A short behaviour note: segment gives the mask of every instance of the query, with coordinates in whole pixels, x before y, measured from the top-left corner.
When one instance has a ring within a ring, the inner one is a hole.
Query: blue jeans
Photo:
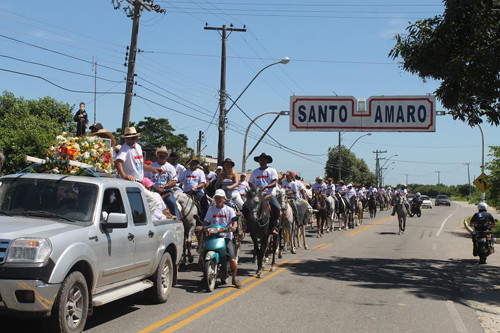
[[[280,214],[280,205],[276,197],[275,196],[271,196],[268,200],[271,210],[271,220],[272,226],[273,228],[278,227],[279,218]]]
[[[180,218],[180,216],[177,205],[176,200],[172,192],[170,192],[170,196],[169,194],[165,199],[164,197],[164,201],[171,214],[175,215],[178,218]]]

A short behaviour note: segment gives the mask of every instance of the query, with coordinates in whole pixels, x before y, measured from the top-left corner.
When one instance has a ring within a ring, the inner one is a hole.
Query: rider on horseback
[[[327,195],[328,185],[324,183],[323,179],[320,175],[316,178],[316,182],[312,185],[312,190],[313,192],[317,192],[325,196]],[[326,200],[327,207],[328,211],[328,213],[330,213],[332,209],[331,206],[331,202],[328,200]],[[330,179],[329,177],[330,181],[329,183],[331,184],[331,177]]]
[[[189,163],[189,169],[187,169],[181,173],[178,180],[181,185],[184,192],[190,194],[194,198],[196,197],[199,201],[201,210],[200,215],[204,216],[208,209],[208,200],[204,191],[206,181],[204,172],[198,168],[200,162],[196,159],[192,159]]]
[[[335,195],[335,184],[332,183],[332,178],[328,178],[326,188],[326,195],[327,197],[330,196],[335,200],[336,204],[337,207],[338,205],[338,200],[336,196]],[[331,214],[331,205],[329,202],[329,214]]]
[[[396,192],[396,195],[399,195],[407,210],[410,217],[414,216],[413,215],[411,212],[410,206],[407,200],[407,196],[408,192],[406,189],[406,184],[404,184],[400,187],[402,188]],[[392,210],[391,216],[394,216],[397,208],[397,204],[393,206],[393,212]]]
[[[351,198],[355,197],[356,195],[356,191],[351,183],[350,182],[347,186],[347,190],[344,196],[344,197],[346,200],[346,205],[348,209],[349,210],[353,211],[352,207],[350,203]]]
[[[298,225],[298,219],[297,221],[298,211],[296,201],[297,198],[302,196],[298,188],[298,184],[299,182],[295,180],[294,174],[290,171],[286,171],[285,178],[282,183],[282,186],[285,191],[285,193],[290,200],[290,204],[291,204],[296,225]]]
[[[273,162],[272,156],[263,153],[260,155],[254,157],[254,161],[259,162],[259,167],[253,171],[249,180],[250,186],[259,188],[267,199],[271,207],[271,226],[274,234],[278,234],[278,228],[280,212],[280,206],[276,196],[278,175],[275,169],[266,165]]]
[[[234,169],[235,164],[230,158],[226,158],[222,164],[223,168],[216,181],[215,188],[219,189],[220,188],[224,190],[228,199],[233,200],[241,212],[243,205],[243,201],[239,193],[238,186],[238,176]]]

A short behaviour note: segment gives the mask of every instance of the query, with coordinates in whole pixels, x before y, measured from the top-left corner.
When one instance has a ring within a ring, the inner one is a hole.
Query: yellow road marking
[[[252,289],[257,286],[287,269],[286,267],[279,269],[275,272],[268,275],[254,283],[245,288],[241,289],[227,297],[209,306],[178,323],[166,329],[161,333],[173,332],[185,326],[193,321],[210,312],[216,309],[237,297]],[[291,263],[292,265],[300,261],[296,260]]]
[[[378,224],[382,223],[390,219],[394,218],[393,216],[389,216],[387,217],[382,219],[363,226],[357,229],[351,231],[345,234],[344,233],[344,237],[351,236],[353,236],[361,232],[369,229],[373,227]]]
[[[191,311],[196,309],[224,295],[236,290],[238,290],[234,288],[227,288],[217,293],[182,310],[172,315],[149,326],[137,332],[140,333],[145,333],[150,332],[155,329],[168,323],[186,314]],[[256,276],[254,275],[242,281],[241,284],[244,285],[251,281],[256,279]],[[287,259],[275,265],[279,266],[286,263],[291,260]]]
[[[333,243],[329,243],[331,244],[328,244],[320,249],[322,249],[322,250],[330,247],[333,246]]]
[[[313,247],[313,249],[315,249],[319,248],[327,243],[322,243],[318,245]]]

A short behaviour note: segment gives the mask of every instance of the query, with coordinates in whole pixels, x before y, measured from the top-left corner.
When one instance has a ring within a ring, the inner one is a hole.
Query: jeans
[[[170,212],[170,213],[174,215],[178,218],[180,218],[180,216],[177,205],[176,200],[172,192],[169,193],[171,194],[164,198],[164,201]]]
[[[271,196],[268,200],[271,210],[271,220],[272,226],[273,228],[278,227],[280,212],[280,205],[276,197],[275,196]]]

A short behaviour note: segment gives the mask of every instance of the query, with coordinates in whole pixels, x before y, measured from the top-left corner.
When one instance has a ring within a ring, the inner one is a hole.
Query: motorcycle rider
[[[226,196],[225,191],[221,189],[217,189],[214,194],[215,206],[210,206],[204,219],[204,225],[218,224],[226,227],[228,231],[224,235],[226,246],[226,252],[228,256],[232,273],[232,284],[237,288],[241,288],[241,283],[236,276],[238,265],[236,258],[235,246],[233,240],[233,232],[237,230],[238,225],[235,211],[232,207],[225,205]],[[201,230],[202,226],[198,226],[196,230]]]
[[[478,211],[472,217],[470,223],[474,228],[474,231],[472,234],[473,248],[473,255],[477,257],[477,244],[475,236],[476,232],[475,231],[489,231],[496,226],[496,221],[492,215],[492,214],[487,212],[489,206],[484,202],[480,202],[477,207]],[[494,247],[495,239],[493,233],[491,236],[491,253],[494,253]]]
[[[412,214],[414,210],[421,204],[421,200],[420,196],[421,196],[420,192],[417,192],[415,197],[412,199],[411,208]]]

